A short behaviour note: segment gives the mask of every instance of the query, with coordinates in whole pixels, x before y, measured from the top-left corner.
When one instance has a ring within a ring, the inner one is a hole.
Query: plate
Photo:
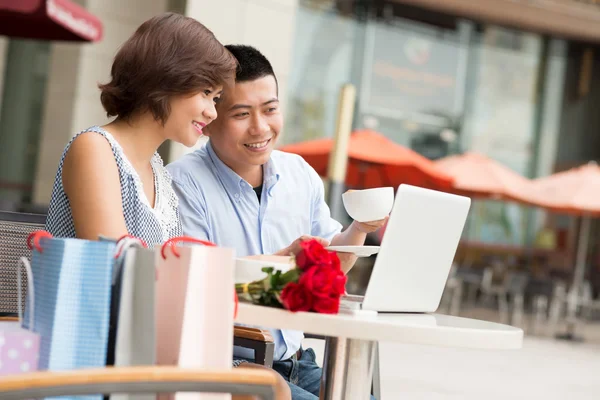
[[[330,246],[326,248],[328,250],[343,253],[351,253],[359,257],[368,257],[379,252],[381,246]]]

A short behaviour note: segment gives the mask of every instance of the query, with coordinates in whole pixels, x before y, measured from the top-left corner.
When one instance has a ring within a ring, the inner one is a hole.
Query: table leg
[[[376,342],[364,340],[341,338],[327,338],[326,344],[320,395],[320,400],[368,400],[370,397],[374,365]]]

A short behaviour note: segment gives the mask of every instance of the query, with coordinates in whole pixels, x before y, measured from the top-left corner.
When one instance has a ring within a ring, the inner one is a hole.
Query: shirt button
[[[234,197],[237,199],[239,199],[240,196],[239,193],[235,193]]]

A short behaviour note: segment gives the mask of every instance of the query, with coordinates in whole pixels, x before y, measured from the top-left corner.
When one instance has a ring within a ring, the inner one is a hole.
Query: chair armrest
[[[275,342],[271,334],[268,330],[263,330],[261,329],[234,325],[234,337],[247,339],[262,342]]]
[[[73,371],[62,371],[58,372],[44,371],[0,377],[0,399],[11,400],[30,398],[120,393],[162,393],[185,392],[224,393],[259,396],[264,399],[275,400],[276,372],[267,370],[247,369],[211,370],[185,369],[169,366],[147,366],[142,367],[110,367],[99,369],[85,369]]]
[[[234,325],[234,346],[238,346],[254,350],[254,363],[263,365],[270,369],[273,365],[274,349],[274,339],[269,331],[260,329]]]

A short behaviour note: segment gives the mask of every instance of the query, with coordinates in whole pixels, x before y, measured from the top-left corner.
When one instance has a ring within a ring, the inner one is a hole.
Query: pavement
[[[586,323],[579,332],[584,338],[584,342],[572,342],[555,339],[552,331],[542,330],[535,335],[528,334],[530,325],[526,318],[524,329],[526,333],[523,348],[519,350],[474,350],[384,343],[380,343],[380,364],[381,400],[435,400],[440,399],[461,400],[532,399],[555,400],[600,400],[600,323]],[[498,322],[499,318],[496,312],[486,309],[470,309],[460,315]],[[306,340],[304,345],[315,348],[318,358],[322,359],[324,341]]]

